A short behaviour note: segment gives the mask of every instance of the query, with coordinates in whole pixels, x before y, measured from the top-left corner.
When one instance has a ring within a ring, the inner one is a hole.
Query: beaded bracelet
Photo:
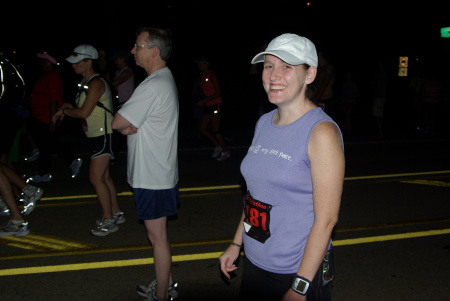
[[[234,242],[231,242],[231,245],[233,245],[239,248],[243,247],[242,246],[241,244],[238,244]]]

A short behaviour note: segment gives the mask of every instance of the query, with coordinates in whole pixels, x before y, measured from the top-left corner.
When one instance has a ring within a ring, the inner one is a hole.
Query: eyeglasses
[[[134,44],[134,47],[136,50],[146,48],[150,49],[156,46],[157,45],[140,45]]]
[[[136,48],[136,49],[148,47],[147,45],[140,45],[134,44],[134,48]]]

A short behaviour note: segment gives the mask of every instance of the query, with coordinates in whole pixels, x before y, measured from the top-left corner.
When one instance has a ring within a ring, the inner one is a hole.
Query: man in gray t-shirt
[[[178,296],[177,285],[172,278],[171,270],[172,260],[166,225],[168,216],[176,215],[179,202],[177,154],[179,105],[177,88],[171,72],[165,64],[170,55],[172,42],[169,31],[155,28],[143,28],[138,31],[135,46],[132,51],[137,65],[145,69],[148,76],[135,90],[131,97],[115,115],[112,125],[114,129],[127,136],[128,150],[128,163],[127,174],[128,182],[133,189],[138,218],[144,222],[148,238],[153,246],[153,250],[158,250],[158,255],[155,259],[156,279],[148,285],[139,285],[136,292],[142,296],[154,298],[151,300],[167,300],[169,296],[174,299]]]

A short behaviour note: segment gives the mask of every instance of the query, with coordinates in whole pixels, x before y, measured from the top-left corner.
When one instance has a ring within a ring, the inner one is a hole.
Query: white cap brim
[[[76,56],[70,55],[72,56],[67,57],[66,60],[67,61],[72,64],[74,64],[78,63],[83,60],[87,58],[89,58],[84,55],[80,55]]]
[[[298,65],[305,64],[314,65],[309,62],[303,60],[299,60],[297,57],[286,51],[282,50],[271,50],[273,51],[262,52],[258,54],[252,59],[251,63],[253,64],[260,63],[265,61],[265,55],[269,54],[277,57],[282,60],[288,64],[293,65]]]

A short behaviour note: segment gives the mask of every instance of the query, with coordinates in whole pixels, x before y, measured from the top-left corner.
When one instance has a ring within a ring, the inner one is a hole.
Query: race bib
[[[245,215],[244,220],[244,228],[246,235],[262,243],[263,243],[271,236],[270,231],[270,212],[272,208],[272,205],[254,199],[248,191],[243,200],[244,202]]]

